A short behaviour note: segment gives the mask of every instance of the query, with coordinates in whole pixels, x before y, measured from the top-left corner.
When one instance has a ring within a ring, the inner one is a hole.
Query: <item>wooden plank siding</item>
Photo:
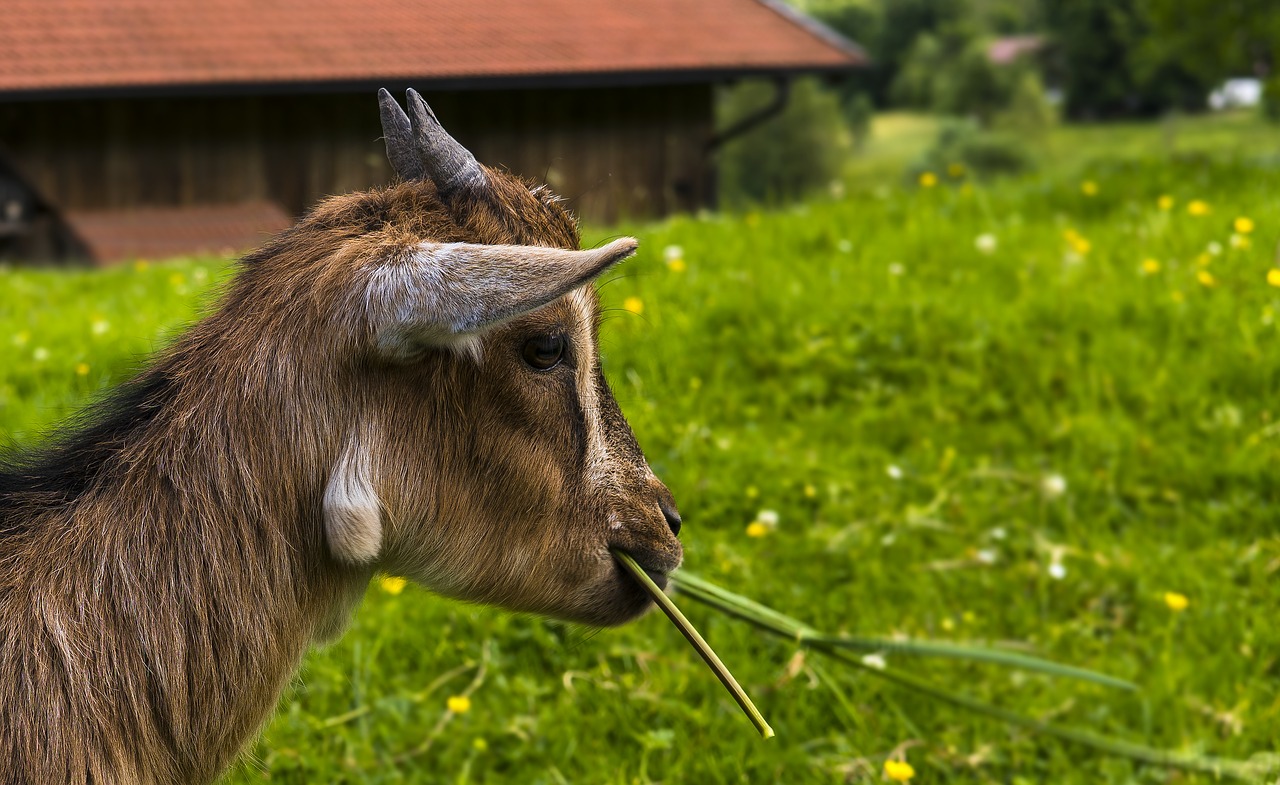
[[[389,182],[392,174],[383,154],[375,95],[334,93],[310,95],[84,99],[73,101],[30,101],[0,105],[0,154],[50,204],[61,210],[223,204],[270,200],[296,216],[323,197]],[[709,204],[713,197],[704,146],[712,131],[712,87],[708,83],[681,86],[433,93],[426,96],[447,128],[482,161],[551,184],[585,220],[602,223],[664,215]]]

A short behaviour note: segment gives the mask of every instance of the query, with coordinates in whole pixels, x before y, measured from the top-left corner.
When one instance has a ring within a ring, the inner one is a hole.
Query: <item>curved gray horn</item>
[[[424,169],[414,145],[411,123],[408,117],[388,91],[384,88],[377,91],[383,132],[388,158],[395,173],[405,180],[421,179],[424,175]]]
[[[447,195],[465,187],[483,186],[487,182],[487,178],[474,156],[446,132],[421,96],[414,89],[408,89],[406,102],[418,159],[427,175],[435,184],[441,195]]]

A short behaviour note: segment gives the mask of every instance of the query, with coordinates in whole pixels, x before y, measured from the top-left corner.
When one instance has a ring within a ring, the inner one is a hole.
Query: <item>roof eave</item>
[[[841,74],[860,68],[865,63],[851,59],[849,63],[841,65],[788,65],[541,74],[521,74],[439,77],[412,74],[337,80],[305,80],[206,82],[181,82],[147,85],[71,86],[8,90],[0,88],[0,102],[162,97],[197,97],[372,92],[381,87],[394,90],[413,87],[419,90],[454,91],[563,88],[636,87],[724,82],[743,78]]]
[[[871,57],[861,46],[819,20],[800,11],[782,0],[756,0],[760,3],[794,24],[802,28],[828,45],[838,50],[843,54],[857,61],[859,66],[871,64]]]

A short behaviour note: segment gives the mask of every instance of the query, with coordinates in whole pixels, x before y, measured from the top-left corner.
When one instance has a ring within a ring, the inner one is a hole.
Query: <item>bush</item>
[[[1050,129],[1057,123],[1057,112],[1047,99],[1042,81],[1036,72],[1024,69],[1014,84],[1006,108],[994,116],[994,127],[1022,134],[1039,134]]]
[[[874,118],[874,105],[870,96],[864,92],[859,92],[850,97],[846,96],[842,103],[844,118],[854,146],[856,150],[861,151],[864,147],[872,132],[872,122]]]
[[[843,163],[850,151],[850,135],[836,94],[822,88],[813,80],[799,80],[792,87],[789,100],[783,112],[726,143],[720,152],[718,162],[722,203],[732,207],[754,204],[773,204],[800,198],[813,191],[826,187],[840,175]],[[719,127],[726,128],[766,106],[773,97],[773,86],[767,82],[747,82],[722,92],[718,103]]]
[[[958,179],[968,173],[990,176],[1016,174],[1033,169],[1035,164],[1034,156],[1026,144],[1011,132],[984,131],[974,120],[953,120],[942,124],[936,142],[912,168],[909,173],[913,179],[926,171],[941,175],[949,173],[951,179]]]
[[[1260,107],[1265,118],[1273,122],[1280,122],[1280,72],[1277,72],[1264,81]]]

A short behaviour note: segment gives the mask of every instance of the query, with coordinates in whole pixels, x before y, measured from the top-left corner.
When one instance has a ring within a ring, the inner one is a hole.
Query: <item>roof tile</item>
[[[0,43],[0,93],[100,88],[422,79],[477,79],[527,76],[693,70],[843,69],[863,62],[860,53],[808,28],[771,5],[775,0],[409,0],[129,0],[5,0]]]

